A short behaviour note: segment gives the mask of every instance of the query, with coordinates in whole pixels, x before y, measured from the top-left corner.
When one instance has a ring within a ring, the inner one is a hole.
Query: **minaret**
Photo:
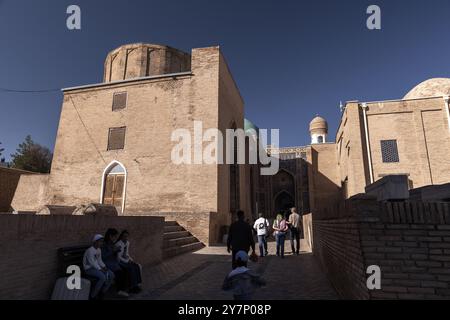
[[[323,118],[317,115],[312,121],[311,120],[310,126],[311,144],[318,144],[325,143],[327,142],[328,126],[327,121]]]

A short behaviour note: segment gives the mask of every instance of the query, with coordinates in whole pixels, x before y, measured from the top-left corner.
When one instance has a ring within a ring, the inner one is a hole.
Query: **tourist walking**
[[[255,243],[252,231],[252,227],[248,223],[244,221],[245,216],[243,211],[239,210],[237,213],[238,220],[230,225],[227,242],[227,249],[228,253],[232,252],[232,268],[235,269],[236,265],[235,257],[237,252],[242,250],[248,253],[250,248],[252,248],[252,255],[255,255]]]
[[[265,218],[264,218],[262,213],[259,213],[259,217],[255,222],[252,229],[256,230],[257,234],[260,253],[260,257],[268,256],[267,238],[269,234],[269,225],[270,227],[269,221]]]
[[[300,249],[300,230],[301,224],[300,226],[301,217],[297,212],[296,208],[295,207],[291,209],[291,213],[287,222],[290,227],[290,239],[292,251],[292,255],[293,254],[299,255]],[[294,243],[294,239],[296,243],[296,248],[294,244]]]
[[[288,225],[286,221],[286,220],[282,214],[278,214],[273,224],[273,229],[275,230],[276,248],[276,254],[277,256],[281,256],[281,258],[284,258],[284,249],[286,234],[288,229]]]

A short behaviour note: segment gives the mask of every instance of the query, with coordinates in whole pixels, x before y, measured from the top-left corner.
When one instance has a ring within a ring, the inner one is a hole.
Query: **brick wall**
[[[152,213],[135,213],[133,214],[138,215],[165,217],[165,221],[175,221],[203,243],[207,245],[212,245],[221,242],[220,235],[221,222],[218,218],[218,214],[215,212],[154,212]]]
[[[324,268],[340,295],[345,298],[358,299],[450,299],[450,203],[396,202],[379,202],[369,199],[353,199],[325,213],[319,213],[313,222],[314,253]],[[381,290],[369,291],[366,287],[366,268],[371,265],[378,265],[381,269]]]
[[[127,229],[130,233],[130,240],[131,244],[130,253],[135,260],[145,266],[157,263],[163,259],[161,250],[164,219],[156,217],[67,216],[48,216],[0,214],[0,233],[2,237],[0,244],[0,299],[49,299],[56,280],[58,263],[57,258],[57,248],[85,244],[89,244],[94,234],[105,232],[107,228],[113,227],[119,230]]]
[[[15,169],[0,167],[0,212],[11,212],[11,201],[12,201],[18,185],[21,175],[26,174],[32,174],[32,173],[25,171]]]
[[[13,198],[11,204],[11,208],[13,211],[28,212],[34,212],[40,210],[44,205],[48,204],[48,189],[50,174],[25,174],[21,175]]]
[[[313,252],[316,258],[320,261],[323,268],[338,293],[342,298],[349,299],[369,299],[369,294],[365,284],[365,266],[361,246],[358,224],[355,219],[347,218],[342,219],[313,221],[313,235],[314,239],[313,246]]]

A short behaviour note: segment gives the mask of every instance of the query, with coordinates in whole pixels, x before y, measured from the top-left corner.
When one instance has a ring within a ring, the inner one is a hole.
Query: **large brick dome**
[[[191,67],[191,58],[189,54],[167,46],[161,45],[140,43],[124,45],[110,52],[106,58],[104,72],[104,82],[110,82],[149,76],[175,73],[189,71]]]
[[[450,78],[434,78],[425,81],[421,83],[415,87],[403,98],[404,100],[426,98],[433,97],[450,95]]]

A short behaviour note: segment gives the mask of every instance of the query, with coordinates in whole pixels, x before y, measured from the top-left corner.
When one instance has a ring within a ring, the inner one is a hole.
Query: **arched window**
[[[124,211],[125,201],[125,197],[126,183],[127,173],[125,167],[121,163],[117,161],[113,161],[104,170],[102,179],[101,202],[103,204],[110,205],[114,205],[117,209],[117,211],[121,213]]]
[[[324,143],[324,139],[323,136],[319,136],[318,139],[318,143]]]

